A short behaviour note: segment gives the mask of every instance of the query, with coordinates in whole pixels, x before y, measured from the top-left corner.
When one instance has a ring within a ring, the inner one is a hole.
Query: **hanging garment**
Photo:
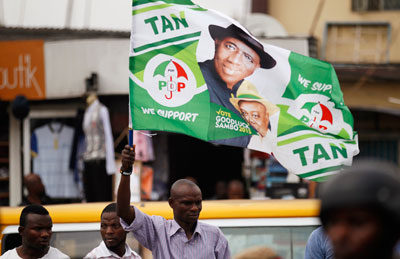
[[[46,193],[53,198],[77,198],[80,196],[78,186],[74,180],[74,174],[69,168],[69,164],[73,133],[72,127],[56,122],[52,122],[34,130],[31,139],[31,149],[33,153],[33,172],[40,176],[46,189]]]
[[[105,165],[107,173],[110,175],[114,174],[116,172],[114,152],[113,139],[110,122],[108,109],[97,100],[95,100],[86,110],[84,115],[83,124],[83,128],[85,135],[86,150],[84,154],[84,160],[87,161],[96,160],[100,160],[105,159],[106,163]]]

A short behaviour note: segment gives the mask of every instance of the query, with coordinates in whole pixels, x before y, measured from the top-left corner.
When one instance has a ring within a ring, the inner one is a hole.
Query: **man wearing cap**
[[[240,28],[233,24],[225,28],[215,25],[209,25],[209,32],[215,43],[215,53],[213,59],[199,63],[200,68],[207,85],[210,96],[210,102],[218,104],[225,107],[239,115],[241,114],[234,108],[229,99],[232,95],[235,96],[238,89],[245,78],[253,74],[257,68],[269,69],[275,66],[276,62],[269,54],[265,52],[262,44],[257,41]],[[228,144],[245,147],[249,143],[250,136],[238,137],[237,141],[229,140]]]
[[[270,120],[276,121],[274,115],[278,113],[279,109],[278,107],[260,96],[255,86],[248,81],[244,81],[239,88],[235,97],[230,98],[230,101],[237,111],[239,111],[243,118],[257,131],[258,135],[252,136],[248,146],[248,148],[270,153],[274,138],[270,132],[271,126]]]

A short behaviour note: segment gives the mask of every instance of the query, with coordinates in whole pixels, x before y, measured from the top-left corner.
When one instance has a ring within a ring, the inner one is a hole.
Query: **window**
[[[240,252],[250,247],[263,245],[273,249],[283,258],[294,259],[304,259],[305,248],[308,238],[311,233],[315,228],[315,226],[303,226],[295,227],[285,226],[287,227],[278,226],[276,227],[221,227],[221,229],[228,241],[232,256],[234,256]]]
[[[98,246],[102,240],[101,235],[99,231],[89,231],[81,230],[83,231],[59,232],[53,232],[50,245],[60,250],[64,253],[68,255],[72,258],[82,258],[89,252],[94,248]],[[12,233],[10,234],[6,234],[3,239],[3,253],[9,250],[19,246],[22,244],[21,237],[18,233]],[[139,244],[135,238],[132,233],[128,233],[126,242],[128,243],[131,248],[137,252],[139,252]]]
[[[390,23],[380,22],[375,23],[327,23],[325,29],[323,41],[323,47],[322,51],[323,58],[329,62],[336,63],[369,64],[384,64],[389,62]]]
[[[352,0],[352,10],[357,12],[372,11],[379,11],[396,10],[400,10],[400,0]]]

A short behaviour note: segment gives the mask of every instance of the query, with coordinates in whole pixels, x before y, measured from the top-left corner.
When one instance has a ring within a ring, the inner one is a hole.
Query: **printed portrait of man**
[[[199,63],[202,72],[210,94],[210,101],[221,105],[237,113],[236,109],[232,105],[228,99],[236,95],[237,90],[245,78],[253,74],[257,68],[261,68],[268,69],[272,68],[276,65],[276,61],[265,51],[263,45],[254,39],[240,28],[233,24],[225,28],[215,25],[209,25],[209,32],[215,43],[215,53],[213,59],[204,61]]]
[[[240,28],[233,24],[225,28],[215,25],[209,25],[208,30],[215,44],[215,51],[213,59],[207,60],[203,62],[199,62],[200,69],[206,82],[210,97],[210,102],[226,107],[234,113],[241,115],[235,108],[229,100],[232,96],[235,97],[238,90],[245,78],[251,76],[258,68],[269,69],[273,68],[276,64],[275,59],[270,56],[264,49],[263,45],[257,41]],[[251,135],[231,139],[214,141],[215,143],[232,145],[244,147],[248,145]]]
[[[251,83],[247,81],[244,81],[239,88],[237,92],[237,96],[234,98],[230,98],[230,101],[237,111],[239,111],[245,121],[252,126],[252,128],[256,130],[258,135],[252,136],[248,146],[248,148],[254,149],[270,153],[273,137],[269,132],[271,127],[270,118],[278,113],[279,109],[276,105],[268,101],[260,96],[255,86]]]

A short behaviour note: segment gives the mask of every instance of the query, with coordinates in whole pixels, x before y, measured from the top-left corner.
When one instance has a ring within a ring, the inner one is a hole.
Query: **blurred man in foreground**
[[[394,253],[394,248],[400,236],[400,181],[398,169],[388,164],[373,162],[364,162],[363,164],[355,165],[344,172],[331,179],[324,187],[321,198],[321,207],[320,216],[322,224],[333,246],[334,254],[334,259],[390,259],[395,258]]]

